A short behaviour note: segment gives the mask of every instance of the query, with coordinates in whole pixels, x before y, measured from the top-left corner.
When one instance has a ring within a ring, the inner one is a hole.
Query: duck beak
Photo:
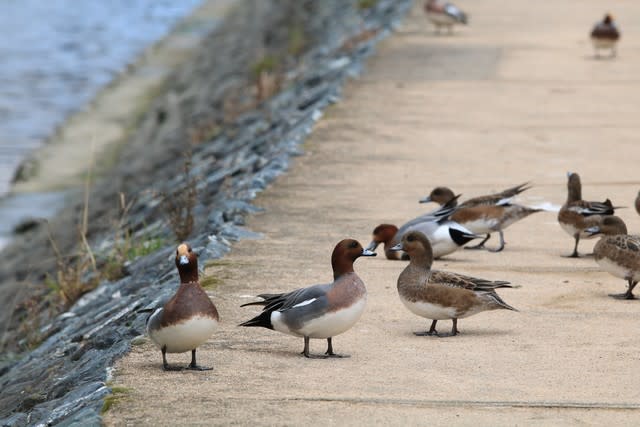
[[[402,243],[399,243],[389,249],[392,251],[402,251],[403,249]]]
[[[372,240],[367,246],[365,249],[366,250],[371,251],[375,251],[379,243],[374,240]]]
[[[419,200],[419,203],[428,203],[432,201],[430,197],[431,196],[428,196],[424,197],[425,198]]]
[[[189,259],[187,255],[181,255],[179,259],[179,264],[181,265],[185,265],[189,264]]]
[[[569,177],[573,174],[572,173],[571,171],[567,171],[566,175],[568,179],[569,178],[571,178]]]
[[[371,250],[367,249],[363,249],[361,256],[376,256],[377,254]]]

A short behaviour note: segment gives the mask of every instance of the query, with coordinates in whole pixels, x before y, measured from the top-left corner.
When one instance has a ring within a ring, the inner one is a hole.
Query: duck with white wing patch
[[[259,305],[264,306],[263,311],[257,316],[239,325],[247,327],[261,327],[304,338],[304,349],[302,353],[307,358],[347,357],[349,356],[334,353],[331,338],[346,331],[355,324],[362,314],[366,305],[367,293],[365,285],[353,269],[353,264],[360,256],[376,256],[374,252],[365,249],[354,239],[344,239],[334,247],[331,259],[334,281],[328,284],[321,284],[295,290],[290,293],[257,295],[264,300],[248,303],[241,306]],[[312,355],[309,350],[309,342],[311,338],[318,339],[327,339],[327,352],[323,355]]]

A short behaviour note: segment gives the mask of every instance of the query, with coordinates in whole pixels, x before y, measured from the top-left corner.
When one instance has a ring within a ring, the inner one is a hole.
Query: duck
[[[638,214],[640,214],[640,190],[637,195],[634,203],[635,209]]]
[[[466,246],[465,249],[485,249],[485,244],[490,238],[492,232],[498,232],[500,241],[497,248],[487,249],[491,252],[500,252],[505,248],[504,229],[516,222],[527,217],[532,214],[543,211],[543,209],[529,207],[511,202],[512,198],[531,187],[528,182],[507,189],[501,192],[470,199],[458,205],[448,218],[450,220],[461,225],[475,234],[485,234],[485,239],[475,246]],[[453,191],[447,187],[435,187],[429,195],[418,201],[422,203],[435,202],[440,204],[445,203],[451,203],[452,197],[460,197],[454,195]]]
[[[440,33],[440,29],[443,25],[448,28],[449,33],[452,33],[454,24],[459,24],[468,25],[468,15],[452,3],[442,2],[438,0],[427,0],[424,5],[424,10],[428,19],[435,25],[437,33]]]
[[[146,327],[148,336],[161,351],[164,371],[185,369],[202,371],[213,369],[198,365],[196,359],[196,349],[209,339],[218,326],[219,316],[217,309],[199,282],[197,255],[188,243],[182,243],[176,248],[175,262],[180,278],[180,285],[175,293],[162,307],[157,309],[148,317]],[[185,368],[168,365],[166,353],[181,353],[191,351],[192,358],[190,364]]]
[[[454,252],[462,247],[469,242],[480,237],[462,226],[452,221],[447,221],[440,223],[429,221],[410,222],[399,228],[392,224],[380,224],[372,231],[372,240],[366,249],[375,250],[379,244],[383,243],[386,258],[390,260],[408,260],[408,255],[400,251],[392,251],[391,248],[397,244],[406,232],[416,230],[423,232],[432,243],[434,258],[438,259]]]
[[[331,261],[334,279],[332,283],[309,286],[285,293],[265,294],[257,295],[263,300],[243,304],[242,307],[256,305],[264,307],[261,313],[239,325],[245,327],[262,327],[298,337],[304,337],[304,348],[301,354],[307,358],[332,358],[349,357],[349,355],[338,354],[333,351],[332,337],[345,332],[355,325],[363,313],[367,298],[366,286],[353,269],[354,262],[361,257],[377,256],[375,252],[363,248],[356,239],[344,239],[337,244],[332,252]],[[323,356],[310,353],[309,342],[313,339],[327,339],[327,350]]]
[[[620,32],[611,15],[606,13],[602,21],[596,23],[591,31],[590,36],[595,52],[596,58],[599,58],[599,49],[609,49],[611,58],[616,56],[616,47],[617,43],[620,38]]]
[[[460,208],[465,207],[469,207],[491,205],[495,205],[509,201],[519,194],[531,188],[530,182],[526,182],[521,184],[508,188],[500,192],[481,196],[474,197],[458,204],[456,201],[461,195],[455,195],[453,191],[448,187],[444,186],[439,186],[432,189],[429,195],[419,200],[419,203],[426,203],[433,202],[437,203],[441,206],[450,203]]]
[[[628,282],[627,292],[619,294],[610,294],[609,296],[618,299],[632,300],[637,298],[633,295],[633,290],[640,279],[640,236],[627,234],[627,229],[626,225],[622,219],[614,215],[603,218],[600,224],[587,228],[586,232],[594,236],[600,235],[601,237],[594,247],[594,258],[598,265],[606,271],[616,277],[622,278]]]
[[[480,237],[456,222],[446,219],[454,209],[451,202],[433,211],[413,219],[404,224],[399,228],[393,224],[384,223],[375,227],[372,233],[372,239],[366,249],[375,251],[379,244],[383,243],[386,258],[392,260],[405,260],[409,257],[401,251],[392,251],[391,248],[401,241],[403,235],[409,231],[414,230],[420,231],[428,237],[432,245],[434,256],[437,259],[456,251],[472,240]]]
[[[401,250],[409,254],[410,261],[408,266],[402,271],[397,280],[397,288],[401,302],[414,314],[432,320],[430,327],[427,331],[413,333],[418,336],[429,336],[433,335],[441,337],[458,335],[457,321],[461,318],[465,318],[484,311],[502,309],[518,311],[502,300],[495,290],[499,288],[513,288],[508,281],[492,281],[450,272],[436,270],[432,270],[433,257],[431,244],[424,234],[417,231],[413,231],[404,235],[401,242],[392,249]],[[436,327],[438,320],[452,319],[453,324],[450,333],[438,333]]]
[[[596,226],[608,215],[613,215],[615,211],[618,207],[614,207],[611,201],[607,199],[603,202],[586,201],[582,199],[580,175],[569,171],[567,174],[568,179],[567,184],[568,194],[566,202],[561,208],[558,214],[558,221],[562,229],[575,239],[574,251],[568,257],[579,258],[578,245],[581,238],[589,239],[596,236],[591,233],[587,233],[585,230],[590,227]]]

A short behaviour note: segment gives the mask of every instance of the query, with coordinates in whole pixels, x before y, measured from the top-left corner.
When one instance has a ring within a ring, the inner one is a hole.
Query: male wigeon
[[[595,24],[590,34],[591,39],[595,52],[596,57],[599,57],[599,49],[609,49],[612,57],[616,57],[616,45],[620,37],[620,33],[610,14],[606,14],[603,20]]]
[[[512,198],[518,194],[530,188],[528,182],[497,193],[470,199],[460,204],[448,218],[469,230],[474,234],[485,234],[486,238],[477,245],[464,248],[469,249],[482,249],[489,239],[492,232],[499,232],[500,242],[498,248],[488,250],[494,252],[500,252],[505,248],[504,234],[503,230],[514,223],[534,213],[542,211],[542,209],[532,208],[510,202]],[[420,200],[420,203],[434,202],[439,203],[451,203],[451,198],[455,197],[453,191],[446,187],[436,187],[428,196]]]
[[[593,202],[582,200],[581,187],[581,182],[578,174],[569,172],[567,185],[568,191],[568,195],[566,203],[562,206],[558,214],[558,221],[563,230],[564,230],[575,239],[574,249],[572,253],[569,257],[579,257],[578,250],[578,246],[580,238],[594,238],[593,234],[585,232],[587,228],[598,225],[603,220],[606,215],[613,215],[616,208],[612,205],[611,201],[607,199],[603,202]]]
[[[607,216],[602,220],[600,224],[587,228],[586,232],[595,235],[602,235],[601,239],[597,242],[594,248],[594,257],[597,263],[607,272],[628,282],[628,288],[626,292],[621,294],[611,294],[610,296],[619,299],[636,299],[632,292],[640,279],[640,236],[628,235],[625,223],[618,216]]]
[[[398,278],[397,286],[400,299],[407,308],[416,315],[433,320],[428,331],[414,334],[421,336],[428,335],[453,336],[458,334],[457,319],[468,317],[483,311],[499,309],[517,310],[504,302],[494,290],[498,288],[511,287],[508,281],[491,281],[449,272],[439,271],[431,269],[433,258],[431,246],[428,239],[421,233],[413,231],[406,234],[403,238],[401,243],[394,247],[395,250],[402,250],[408,253],[410,258],[410,263],[402,272]],[[450,334],[438,334],[436,330],[437,320],[449,319],[453,320],[453,326]]]
[[[391,260],[407,259],[407,255],[400,251],[391,251],[392,247],[401,241],[403,235],[410,231],[419,231],[426,235],[430,241],[433,249],[434,258],[439,258],[454,252],[472,240],[479,237],[461,225],[446,218],[455,210],[450,204],[446,204],[440,208],[411,220],[404,224],[399,228],[392,224],[380,224],[373,230],[371,243],[366,248],[370,250],[375,250],[379,244],[383,243],[386,257]]]
[[[184,243],[178,246],[176,253],[175,262],[179,272],[181,283],[175,294],[162,308],[158,308],[147,320],[147,334],[162,352],[164,370],[180,370],[184,368],[169,366],[166,357],[166,353],[179,353],[191,351],[192,355],[191,362],[186,369],[195,370],[208,370],[213,369],[196,365],[196,348],[207,341],[217,327],[219,317],[215,306],[199,283],[197,255],[188,244]]]
[[[468,15],[454,5],[450,3],[437,0],[427,0],[424,5],[424,10],[428,19],[434,24],[438,33],[440,32],[440,28],[443,26],[448,28],[450,34],[453,30],[453,24],[462,24],[466,25],[468,22]]]
[[[239,325],[249,327],[262,327],[304,338],[304,349],[302,353],[307,358],[347,357],[349,356],[334,353],[331,338],[350,329],[360,317],[366,305],[367,292],[364,284],[352,267],[356,259],[362,256],[376,256],[374,252],[364,249],[357,240],[346,239],[339,242],[334,248],[331,259],[334,281],[328,284],[321,284],[295,290],[287,293],[258,295],[263,301],[247,303],[241,306],[258,305],[264,306],[263,311],[257,316]],[[328,346],[325,355],[314,355],[309,352],[309,339],[327,339]]]
[[[374,250],[380,243],[384,243],[385,255],[388,259],[393,260],[408,259],[407,255],[399,251],[392,251],[391,248],[397,244],[401,239],[403,235],[410,231],[419,231],[426,235],[432,244],[433,248],[434,258],[439,258],[452,253],[459,249],[472,240],[480,237],[459,224],[452,221],[446,221],[442,223],[430,221],[420,221],[413,223],[408,223],[399,228],[391,224],[380,224],[373,231],[373,235],[371,243],[367,247],[367,249]]]

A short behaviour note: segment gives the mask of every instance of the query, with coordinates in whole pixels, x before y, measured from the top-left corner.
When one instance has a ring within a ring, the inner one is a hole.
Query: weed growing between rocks
[[[194,227],[194,217],[193,213],[197,200],[197,181],[192,172],[192,150],[190,146],[183,154],[184,160],[182,171],[182,175],[183,185],[178,185],[172,180],[177,187],[168,192],[161,192],[160,195],[162,199],[161,203],[162,207],[168,218],[171,229],[179,242],[184,241],[191,235]]]
[[[126,399],[130,392],[129,388],[118,386],[110,386],[111,394],[110,394],[104,398],[104,402],[101,411],[101,415],[105,414],[105,413],[111,409],[113,405],[117,403]]]

